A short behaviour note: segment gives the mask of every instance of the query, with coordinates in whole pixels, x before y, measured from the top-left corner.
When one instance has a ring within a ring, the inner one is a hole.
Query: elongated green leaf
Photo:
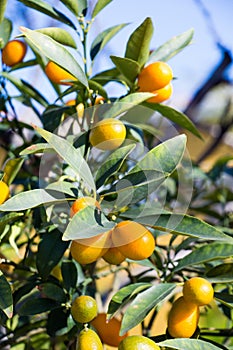
[[[23,158],[15,158],[7,161],[3,170],[4,172],[4,182],[5,182],[9,185],[12,183],[20,170],[23,164],[24,160]]]
[[[108,231],[112,229],[116,224],[107,220],[104,215],[98,215],[96,212],[96,207],[89,206],[81,210],[74,215],[72,219],[69,223],[63,235],[62,239],[65,241],[78,239],[89,238]]]
[[[31,30],[27,28],[21,27],[21,30],[30,42],[43,54],[52,61],[62,67],[75,77],[77,78],[79,82],[83,84],[84,86],[88,87],[88,84],[86,76],[78,63],[74,58],[70,52],[60,44],[51,38],[44,34]]]
[[[19,308],[17,312],[18,312],[19,315],[24,316],[35,315],[52,310],[58,307],[59,305],[59,303],[53,300],[45,298],[33,298],[26,300]]]
[[[84,181],[88,185],[89,185],[91,189],[95,192],[95,183],[90,169],[87,163],[83,157],[81,153],[80,149],[76,149],[65,139],[47,131],[41,128],[36,127],[36,130],[49,144],[72,168]]]
[[[215,299],[216,299],[226,306],[231,309],[233,309],[233,295],[231,294],[226,293],[222,292],[215,292],[214,295]]]
[[[153,51],[149,57],[149,62],[162,61],[166,61],[168,60],[177,54],[190,43],[192,39],[194,34],[194,30],[193,29],[189,29],[189,30],[179,35],[172,38],[155,50]]]
[[[66,301],[66,295],[62,287],[61,287],[56,284],[50,282],[46,282],[39,285],[39,290],[41,294],[41,296],[47,298],[63,303]]]
[[[3,21],[6,8],[7,2],[7,0],[1,0],[0,5],[0,23]]]
[[[116,68],[112,68],[105,71],[99,73],[92,77],[92,80],[94,80],[98,82],[99,84],[103,85],[103,86],[111,81],[118,81],[119,79],[118,80],[120,73]]]
[[[160,284],[152,286],[146,290],[141,292],[137,296],[127,308],[125,312],[123,317],[121,326],[120,335],[124,335],[127,331],[131,329],[143,321],[147,314],[170,294],[176,288],[176,284],[167,283],[165,284]]]
[[[47,204],[56,202],[60,202],[65,200],[65,197],[59,199],[54,197],[43,189],[34,189],[36,190],[31,190],[17,194],[9,199],[3,204],[0,207],[0,211],[20,211],[36,207],[43,204]]]
[[[96,17],[98,13],[104,9],[111,1],[112,3],[112,0],[98,0],[93,10],[92,14],[92,18]]]
[[[37,29],[36,31],[46,35],[50,37],[61,44],[72,47],[73,48],[77,48],[76,42],[75,41],[69,32],[68,32],[64,29],[57,27],[47,27],[45,28]]]
[[[74,15],[78,16],[79,14],[79,5],[77,0],[61,0],[61,1]]]
[[[72,23],[70,19],[53,7],[47,3],[41,0],[18,0],[28,7],[32,8],[51,17],[61,22],[65,23],[75,29],[76,29],[75,25]]]
[[[110,56],[111,59],[117,68],[120,72],[130,83],[134,83],[134,82],[140,71],[140,67],[138,63],[138,62],[128,58],[123,58],[115,56]]]
[[[222,283],[233,282],[233,263],[225,263],[216,266],[207,271],[206,276],[211,283]]]
[[[125,55],[125,57],[133,60],[138,62],[139,66],[142,67],[144,66],[148,59],[150,48],[150,43],[153,33],[153,24],[151,18],[147,17],[143,22],[131,35],[127,43]]]
[[[8,318],[11,318],[13,314],[13,300],[12,295],[11,288],[7,280],[2,272],[0,270],[0,309],[6,314]]]
[[[2,72],[1,75],[3,76],[13,84],[22,94],[27,96],[28,98],[32,98],[43,106],[46,107],[47,107],[48,103],[46,99],[33,87],[28,83],[22,80],[17,78],[11,74],[10,74],[6,72]]]
[[[162,115],[173,122],[185,129],[189,131],[198,137],[202,139],[202,138],[199,132],[195,126],[189,118],[184,114],[175,109],[172,108],[172,107],[161,104],[157,104],[145,102],[144,105],[147,107],[159,112]]]
[[[169,339],[162,342],[156,343],[161,347],[166,347],[170,349],[183,350],[219,350],[219,347],[217,347],[210,343],[209,342],[197,339],[187,339],[181,338],[183,339]]]
[[[37,143],[39,144],[35,144],[28,147],[22,151],[20,153],[21,156],[26,155],[32,154],[43,153],[47,151],[47,152],[51,152],[52,150],[52,148],[46,143]]]
[[[9,222],[12,222],[16,220],[25,214],[21,213],[12,212],[10,213],[0,217],[0,230],[4,228]]]
[[[195,250],[180,260],[179,260],[177,265],[174,270],[174,271],[178,271],[185,267],[204,263],[209,261],[222,259],[227,258],[229,258],[233,256],[233,241],[231,244],[225,243],[211,243],[207,245],[201,247]]]
[[[87,5],[87,0],[75,0],[73,1],[77,1],[78,5],[78,10],[79,14],[84,15],[82,16],[86,16],[88,4]]]
[[[90,89],[94,91],[97,95],[102,95],[100,96],[104,97],[107,101],[108,97],[106,90],[102,87],[102,85],[97,82],[93,80],[88,80],[88,82]]]
[[[78,274],[76,266],[74,262],[70,260],[66,260],[62,262],[61,269],[63,279],[63,283],[66,290],[68,291],[72,288],[75,288],[77,284]]]
[[[0,26],[0,49],[2,49],[6,44],[9,40],[11,36],[12,30],[12,21],[7,18],[5,18],[1,21]]]
[[[149,93],[139,92],[141,93],[133,93],[123,98],[118,102],[118,101],[112,104],[110,109],[106,112],[103,114],[102,118],[113,118],[119,115],[124,112],[125,112],[129,110],[135,106],[138,105],[149,98],[153,96],[153,94]]]
[[[106,180],[116,172],[121,166],[128,155],[132,152],[135,147],[134,143],[133,145],[130,145],[124,146],[118,149],[108,156],[107,160],[102,163],[97,172],[95,177],[96,183],[97,188],[102,186]]]
[[[146,289],[147,289],[152,286],[150,285],[152,284],[148,283],[140,282],[142,283],[137,283],[131,284],[122,288],[117,292],[114,294],[109,304],[107,314],[108,314],[108,318],[110,318],[126,303],[134,296]]]
[[[52,230],[54,231],[43,234],[42,238],[38,246],[38,251],[36,257],[36,263],[39,274],[45,279],[47,278],[54,267],[58,264],[64,253],[68,247],[69,243],[62,241],[62,233],[57,230]]]
[[[96,38],[94,40],[91,45],[90,52],[91,59],[94,60],[95,56],[99,53],[112,38],[114,36],[123,28],[129,24],[123,23],[125,24],[116,25],[109,28],[98,34]]]
[[[45,188],[46,190],[62,192],[63,193],[65,193],[72,197],[74,196],[74,191],[72,190],[77,190],[76,186],[73,185],[75,184],[65,181],[57,181],[50,184]]]

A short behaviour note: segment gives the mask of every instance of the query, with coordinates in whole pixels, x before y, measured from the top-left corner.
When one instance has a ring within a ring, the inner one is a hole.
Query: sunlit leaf
[[[79,10],[79,4],[77,0],[61,0],[61,1],[74,15],[78,16],[80,11]]]
[[[48,27],[44,28],[38,29],[36,31],[46,35],[50,37],[61,44],[72,47],[73,48],[77,48],[76,42],[75,41],[69,32],[64,29],[57,27]]]
[[[156,343],[161,347],[166,347],[170,349],[183,350],[209,350],[219,350],[219,347],[217,347],[210,343],[209,342],[197,339],[187,339],[181,338],[183,339],[169,339],[159,343]]]
[[[127,43],[125,55],[125,57],[138,62],[139,66],[142,67],[147,62],[149,54],[150,48],[150,44],[153,33],[153,24],[151,18],[147,17],[143,22],[131,35]]]
[[[131,83],[133,83],[138,75],[140,71],[140,67],[138,63],[138,62],[128,58],[124,58],[115,56],[110,56],[111,59],[121,74]]]
[[[0,217],[0,230],[4,228],[8,223],[13,222],[24,215],[23,213],[22,213],[13,212],[9,213],[5,215]]]
[[[0,24],[0,49],[2,49],[6,44],[9,40],[11,36],[12,30],[12,21],[7,18],[3,18]]]
[[[3,170],[4,174],[4,182],[8,184],[9,185],[12,183],[20,170],[23,164],[24,160],[23,158],[14,158],[7,161]]]
[[[13,301],[11,289],[10,285],[7,280],[3,273],[0,270],[0,309],[6,314],[8,318],[11,318],[13,314]]]
[[[179,35],[172,38],[159,47],[155,50],[153,51],[149,57],[149,62],[162,61],[166,61],[168,60],[177,54],[190,43],[192,39],[194,34],[194,30],[193,29],[189,29],[189,30]]]
[[[51,152],[52,150],[52,148],[46,143],[40,143],[36,144],[29,146],[22,151],[20,153],[21,156],[25,155],[34,154],[42,153],[47,152]]]
[[[4,20],[4,16],[6,8],[7,2],[7,0],[1,0],[0,5],[0,23]]]
[[[227,283],[233,282],[233,263],[224,263],[213,267],[206,272],[206,276],[211,283]]]
[[[113,1],[114,0],[98,0],[93,10],[92,14],[92,18],[96,17],[98,13],[104,9],[109,3]]]

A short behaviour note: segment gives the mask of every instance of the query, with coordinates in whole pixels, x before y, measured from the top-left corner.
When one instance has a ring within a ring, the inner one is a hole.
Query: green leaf
[[[115,293],[110,301],[108,308],[107,315],[108,313],[108,318],[110,318],[123,306],[134,296],[135,296],[140,292],[151,287],[151,283],[146,283],[142,282],[140,283],[136,283],[125,286]]]
[[[74,262],[70,260],[66,260],[62,262],[61,269],[63,279],[63,283],[66,290],[68,291],[71,289],[76,287],[78,278],[78,275],[76,266]]]
[[[0,5],[0,22],[1,24],[4,19],[5,9],[6,11],[7,0],[1,0]]]
[[[12,21],[7,18],[5,18],[1,21],[0,26],[0,49],[2,49],[6,44],[9,40],[11,36],[12,30]]]
[[[11,82],[22,94],[29,98],[32,98],[43,106],[46,107],[47,107],[48,103],[46,99],[32,86],[28,83],[22,80],[17,78],[11,74],[6,72],[2,72],[1,75]]]
[[[47,131],[41,128],[35,127],[36,130],[49,144],[67,163],[75,171],[77,175],[79,175],[90,188],[95,192],[95,183],[91,171],[80,150],[75,148],[65,139]]]
[[[67,111],[68,107],[66,106],[49,105],[44,111],[41,117],[41,120],[45,129],[48,131],[54,132],[55,129],[56,131],[61,122],[61,119],[64,113]]]
[[[214,298],[220,302],[224,305],[231,309],[233,309],[233,296],[232,294],[228,294],[224,292],[215,292],[214,294]]]
[[[45,280],[49,275],[54,267],[58,264],[64,253],[68,247],[69,243],[62,240],[62,233],[57,230],[52,230],[54,231],[43,234],[42,238],[38,246],[38,251],[36,257],[36,265],[39,273]]]
[[[41,0],[18,0],[28,7],[32,8],[53,18],[70,26],[75,29],[76,29],[75,25],[72,23],[70,19],[53,7],[47,3]]]
[[[158,346],[162,347],[166,347],[170,349],[183,350],[219,350],[219,347],[217,347],[210,343],[209,342],[197,339],[187,339],[181,338],[183,339],[169,339],[162,342],[157,343]]]
[[[44,54],[47,58],[54,62],[66,70],[71,74],[78,79],[78,81],[86,87],[88,87],[87,77],[78,63],[70,52],[60,44],[51,38],[44,34],[31,30],[27,28],[21,27],[21,30],[30,42],[38,49],[40,53]]]
[[[98,34],[96,38],[94,40],[91,45],[90,52],[91,59],[94,60],[95,56],[99,53],[112,38],[114,36],[123,28],[127,25],[129,24],[125,23],[124,24],[116,25],[109,28]]]
[[[140,71],[140,67],[138,63],[138,62],[128,58],[123,58],[115,56],[110,56],[111,59],[119,71],[129,82],[129,83],[133,84]]]
[[[59,304],[55,301],[50,299],[42,298],[32,298],[27,300],[19,307],[18,311],[17,311],[20,316],[26,316],[35,315],[49,311],[59,307]]]
[[[194,34],[194,30],[193,29],[189,29],[189,30],[179,35],[172,38],[155,50],[153,51],[149,57],[149,62],[162,61],[167,61],[177,54],[190,43],[192,39]]]
[[[8,184],[9,185],[12,183],[20,170],[23,164],[24,160],[23,158],[15,158],[7,161],[3,170],[4,174],[4,182]]]
[[[135,147],[134,143],[133,145],[129,145],[121,147],[110,154],[106,160],[99,167],[95,177],[96,183],[97,188],[101,187],[104,183],[110,176],[114,175],[121,166],[128,155],[132,152]]]
[[[59,43],[64,45],[69,46],[76,49],[77,47],[76,43],[71,34],[64,29],[57,27],[48,27],[44,28],[38,29],[36,31],[46,35],[50,37]]]
[[[116,224],[107,220],[105,216],[97,213],[96,208],[91,206],[88,206],[75,214],[72,219],[69,223],[63,235],[62,239],[65,241],[85,238],[89,238],[108,231],[112,229]],[[78,231],[77,229],[78,226]]]
[[[98,82],[99,84],[103,85],[103,86],[111,81],[118,81],[119,75],[120,74],[119,72],[116,68],[112,68],[105,71],[99,73],[92,77],[92,80],[94,80]]]
[[[215,266],[206,272],[206,276],[211,283],[228,283],[233,282],[233,263],[223,263],[225,264],[220,264],[216,266]]]
[[[0,230],[4,229],[5,226],[10,222],[12,222],[16,220],[25,214],[21,213],[12,212],[10,213],[0,217]]]
[[[110,108],[102,115],[102,118],[113,118],[129,110],[135,106],[136,105],[138,105],[149,98],[153,96],[153,94],[149,93],[139,92],[141,93],[133,93],[112,104]]]
[[[174,284],[164,283],[166,284],[160,284],[152,286],[145,291],[141,292],[137,296],[130,304],[127,308],[125,312],[123,317],[121,326],[120,335],[122,335],[137,325],[142,322],[149,312],[168,296],[177,286]]]
[[[165,117],[183,128],[189,131],[201,139],[202,139],[202,137],[197,129],[190,119],[184,114],[173,108],[165,105],[163,104],[157,104],[145,102],[144,106],[152,109],[158,112]]]
[[[60,198],[55,198],[57,197],[53,196],[43,189],[33,189],[35,190],[31,190],[19,193],[7,200],[4,204],[0,205],[0,211],[20,211],[25,210],[36,207],[40,205],[47,204],[64,201],[65,197],[60,196]]]
[[[93,10],[92,15],[91,17],[94,18],[96,17],[98,13],[104,9],[111,1],[112,3],[112,0],[98,0]]]
[[[148,59],[150,48],[150,43],[153,33],[153,24],[151,18],[147,17],[143,22],[131,35],[127,43],[125,55],[125,58],[128,58],[138,62],[139,66],[142,67],[144,66]]]
[[[2,272],[0,270],[0,309],[5,313],[8,318],[11,318],[13,314],[13,301],[11,289],[10,285]]]
[[[32,145],[28,147],[22,151],[20,152],[20,156],[22,156],[32,154],[42,153],[46,152],[46,151],[51,153],[52,149],[47,143],[39,143]]]
[[[66,295],[63,289],[58,285],[50,282],[46,282],[39,285],[39,290],[43,298],[46,298],[54,300],[59,302],[62,303],[66,302]]]
[[[94,91],[95,93],[100,95],[106,99],[107,101],[108,97],[106,90],[102,87],[102,85],[97,82],[93,80],[88,80],[88,82],[90,89]]]
[[[75,0],[61,0],[61,1],[74,15],[78,16],[80,11],[79,10],[79,1]]]
[[[73,183],[65,181],[60,180],[52,183],[51,183],[47,186],[46,186],[45,190],[49,191],[54,191],[61,192],[67,194],[72,197],[74,197],[74,191],[77,191],[77,188]]]
[[[177,265],[174,269],[173,271],[175,272],[180,270],[184,268],[184,267],[196,265],[215,260],[223,259],[232,257],[233,255],[233,242],[232,244],[222,243],[209,243],[209,244],[196,249],[192,252],[180,260],[179,260]]]

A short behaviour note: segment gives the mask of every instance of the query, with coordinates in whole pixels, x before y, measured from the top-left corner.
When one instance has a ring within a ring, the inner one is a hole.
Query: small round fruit
[[[199,319],[199,307],[194,304],[187,303],[182,296],[176,300],[173,304],[168,316],[168,331],[170,335],[174,338],[190,338],[194,333],[197,327]]]
[[[210,303],[213,299],[214,295],[214,291],[212,286],[210,282],[205,279],[201,277],[193,277],[185,282],[183,288],[183,296],[186,302],[193,303],[199,306],[206,305]]]
[[[92,128],[90,132],[89,140],[92,146],[102,150],[112,150],[116,149],[121,146],[121,145],[124,141],[126,136],[126,129],[124,125],[120,120],[112,118],[108,118],[100,121],[95,124]]]
[[[102,258],[107,262],[110,264],[114,265],[118,265],[123,262],[126,258],[120,251],[117,247],[110,247],[107,251],[103,256]]]
[[[118,348],[118,350],[159,350],[160,348],[155,342],[148,338],[144,336],[136,335],[131,335],[122,340]]]
[[[162,88],[169,84],[173,77],[173,73],[171,68],[167,63],[159,61],[152,63],[142,69],[138,76],[138,81],[139,91],[144,92],[152,92],[154,91]]]
[[[71,312],[72,316],[76,322],[83,323],[87,323],[91,321],[97,316],[97,312],[98,312],[96,300],[90,296],[85,295],[81,295],[76,298],[72,303],[71,308]]]
[[[151,232],[147,230],[144,226],[138,223],[131,221],[127,220],[121,222],[117,224],[112,233],[112,238],[114,246],[118,248],[121,253],[127,258],[134,260],[142,260],[150,257],[154,250],[155,246],[155,240]]]
[[[96,318],[95,318],[91,321],[91,325],[95,328],[100,338],[103,343],[110,346],[117,347],[121,341],[122,340],[128,336],[128,332],[122,336],[119,335],[120,330],[121,326],[121,321],[118,319],[114,317],[107,321],[107,317],[106,313],[99,313]]]
[[[27,49],[27,45],[23,42],[19,40],[10,40],[5,46],[2,51],[2,62],[11,67],[23,61],[24,58],[26,54]]]
[[[99,337],[93,330],[86,328],[84,328],[80,333],[78,337],[76,350],[103,350],[103,346]]]
[[[83,265],[92,263],[96,261],[104,255],[107,251],[111,244],[109,238],[109,232],[105,232],[94,237],[83,239],[73,240],[70,247],[70,252],[74,260]]]
[[[0,204],[2,204],[9,198],[10,192],[8,185],[5,182],[1,181],[0,182]]]
[[[64,85],[72,85],[72,82],[69,82],[65,80],[70,80],[77,81],[77,79],[72,75],[64,69],[55,63],[51,61],[49,61],[46,66],[45,68],[45,72],[48,78],[54,83]]]
[[[89,206],[95,206],[99,209],[100,209],[100,205],[98,201],[91,197],[85,196],[86,197],[81,197],[75,200],[72,205],[70,211],[70,216],[73,217],[75,213],[76,213],[85,208]]]
[[[147,102],[152,103],[161,103],[167,100],[171,97],[173,89],[172,90],[172,85],[170,82],[169,84],[162,88],[158,90],[153,91],[153,92],[155,95],[155,96],[148,99]]]

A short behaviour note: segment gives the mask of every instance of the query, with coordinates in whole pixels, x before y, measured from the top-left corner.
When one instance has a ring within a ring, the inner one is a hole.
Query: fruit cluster
[[[174,338],[188,338],[192,337],[195,332],[198,325],[199,317],[199,307],[205,305],[209,304],[212,300],[214,295],[214,291],[212,286],[210,282],[203,278],[199,277],[193,277],[185,282],[183,288],[183,295],[176,300],[173,304],[168,316],[168,334]]]

